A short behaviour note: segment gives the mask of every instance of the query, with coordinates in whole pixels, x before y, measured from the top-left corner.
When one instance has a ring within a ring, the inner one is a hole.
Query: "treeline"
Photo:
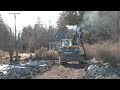
[[[89,31],[90,33],[88,39],[91,39],[91,43],[93,41],[103,41],[110,40],[114,42],[112,43],[118,43],[120,38],[120,11],[100,11],[96,13],[97,14],[94,16],[98,18],[94,18],[94,19],[91,23],[89,19],[88,21],[89,23],[90,24],[86,25],[85,30]]]
[[[33,28],[31,25],[29,25],[23,28],[22,33],[20,39],[21,42],[19,43],[23,50],[33,50],[33,51],[41,48],[42,47],[49,47],[49,42],[54,40],[53,39],[55,38],[55,33],[56,35],[57,30],[66,30],[66,36],[67,38],[70,34],[72,39],[72,35],[75,31],[76,30],[71,31],[67,29],[65,29],[67,25],[71,25],[83,28],[84,32],[84,36],[85,42],[90,43],[99,42],[97,41],[103,40],[103,41],[107,40],[111,40],[115,43],[119,41],[120,31],[120,22],[119,24],[120,18],[120,11],[63,11],[60,15],[57,22],[57,27],[49,26],[49,28],[45,27],[44,26],[41,22],[39,16]],[[4,22],[1,16],[0,17],[0,48],[3,49],[9,48],[11,44],[14,46],[14,35],[11,31],[11,28],[7,25]],[[13,41],[10,41],[11,40]],[[10,43],[11,42],[13,43]]]
[[[51,40],[52,42],[55,37],[56,32],[59,30],[66,30],[66,37],[68,37],[72,38],[72,36],[75,31],[76,30],[70,30],[66,29],[66,26],[69,25],[76,25],[78,27],[83,28],[84,34],[84,42],[86,42],[90,44],[92,44],[96,42],[102,41],[111,40],[115,43],[119,41],[119,37],[120,31],[119,27],[120,16],[119,18],[120,12],[118,11],[63,11],[60,15],[57,22],[57,27],[55,28],[51,26],[48,28],[44,27],[44,26],[40,21],[39,17],[34,27],[30,26],[24,27],[22,31],[23,31],[21,36],[23,47],[21,47],[25,50],[32,50],[32,51],[40,49],[42,47],[49,47],[49,43]]]
[[[12,48],[14,48],[14,36],[13,32],[12,32],[10,27],[6,24],[4,22],[1,15],[0,16],[0,49],[3,50],[7,50],[7,51]]]
[[[58,22],[61,23],[59,22],[63,23],[60,25],[74,25],[72,26],[76,25],[78,27],[82,28],[84,32],[84,36],[85,42],[92,44],[92,43],[100,41],[112,40],[115,44],[116,43],[119,41],[120,33],[120,11],[63,11],[60,15]],[[67,35],[73,35],[71,34],[75,31],[68,31]]]
[[[27,25],[29,26],[23,28],[21,36],[22,44],[22,49],[25,51],[30,51],[34,52],[36,50],[40,49],[41,47],[45,47],[49,48],[49,42],[51,42],[52,41],[54,36],[56,32],[56,28],[52,27],[54,26],[49,26],[49,28],[45,27],[44,26],[44,25],[40,22],[39,17],[35,25],[34,26],[33,28],[31,25]]]

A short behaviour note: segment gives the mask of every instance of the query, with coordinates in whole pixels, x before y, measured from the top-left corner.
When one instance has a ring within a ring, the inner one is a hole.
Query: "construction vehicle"
[[[59,47],[58,52],[59,57],[60,61],[62,64],[66,64],[67,62],[74,61],[79,61],[79,63],[84,63],[85,61],[86,56],[84,47],[82,37],[83,37],[82,33],[83,34],[81,29],[79,29],[79,30],[81,34],[80,34],[76,37],[79,42],[78,44],[74,44],[75,40],[74,41],[74,37],[71,39],[61,39],[61,47]]]

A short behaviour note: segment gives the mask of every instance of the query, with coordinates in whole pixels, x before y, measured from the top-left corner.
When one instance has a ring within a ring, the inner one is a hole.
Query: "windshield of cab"
[[[70,40],[66,40],[62,41],[62,46],[72,46],[72,41]]]

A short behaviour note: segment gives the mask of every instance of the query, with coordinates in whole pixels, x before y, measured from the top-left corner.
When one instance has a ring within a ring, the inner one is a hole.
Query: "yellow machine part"
[[[84,55],[84,51],[82,47],[79,47],[80,51],[80,55]]]

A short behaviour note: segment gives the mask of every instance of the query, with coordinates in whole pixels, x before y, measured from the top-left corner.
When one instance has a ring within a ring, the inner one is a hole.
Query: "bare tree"
[[[94,17],[89,17],[91,16],[90,14],[86,15],[88,16],[88,20],[85,20],[84,22],[84,26],[88,26],[89,27],[85,27],[85,30],[92,32],[92,34],[98,38],[101,38],[102,40],[106,40],[110,39],[114,41],[114,42],[118,42],[119,41],[120,29],[119,31],[120,25],[119,27],[120,23],[119,25],[120,17],[120,12],[118,11],[100,11],[95,13],[93,12],[94,15],[92,15]]]
[[[21,37],[25,47],[26,46],[27,46],[30,52],[32,50],[37,50],[41,48],[42,47],[47,47],[48,49],[49,45],[49,42],[52,41],[54,35],[56,31],[57,30],[53,27],[51,26],[48,28],[42,26],[44,25],[40,22],[39,17],[36,23],[33,28],[29,25],[29,26],[23,28],[22,36]]]
[[[10,59],[10,63],[13,59],[13,55],[14,43],[14,36],[13,32],[12,32],[10,27],[6,24],[4,22],[1,16],[0,17],[0,49],[5,50],[8,52],[9,52]]]

